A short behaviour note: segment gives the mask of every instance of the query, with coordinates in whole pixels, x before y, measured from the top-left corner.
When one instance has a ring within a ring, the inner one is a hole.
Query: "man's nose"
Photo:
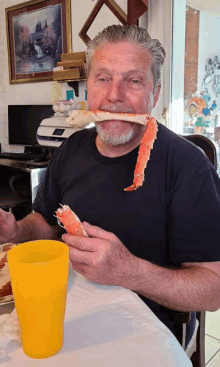
[[[120,101],[120,102],[124,102],[125,98],[125,94],[123,86],[121,82],[119,81],[112,81],[109,87],[109,89],[107,95],[107,100],[110,102],[114,103]]]

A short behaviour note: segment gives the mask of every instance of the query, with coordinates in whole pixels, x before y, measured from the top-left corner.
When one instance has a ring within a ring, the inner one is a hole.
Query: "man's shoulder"
[[[155,143],[158,152],[160,152],[162,156],[166,157],[168,162],[173,165],[178,166],[186,167],[187,170],[190,167],[200,167],[200,170],[203,171],[214,169],[210,161],[203,150],[190,141],[186,139],[182,136],[172,131],[163,125],[158,122],[158,138]]]
[[[185,136],[176,133],[165,126],[159,123],[158,124],[158,144],[163,145],[161,146],[169,147],[169,148],[171,152],[174,151],[177,155],[178,153],[183,154],[183,153],[190,156],[190,155],[194,154],[199,156],[204,155],[203,151],[196,145],[190,141],[185,138],[183,137]]]
[[[165,144],[169,144],[173,146],[174,148],[180,144],[184,144],[185,140],[183,140],[182,136],[169,129],[169,128],[162,124],[158,122],[158,138],[162,140]]]

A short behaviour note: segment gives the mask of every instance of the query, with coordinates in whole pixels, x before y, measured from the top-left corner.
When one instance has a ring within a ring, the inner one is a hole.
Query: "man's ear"
[[[159,84],[156,89],[155,94],[154,92],[154,97],[153,108],[154,108],[158,100],[161,88],[161,84]]]

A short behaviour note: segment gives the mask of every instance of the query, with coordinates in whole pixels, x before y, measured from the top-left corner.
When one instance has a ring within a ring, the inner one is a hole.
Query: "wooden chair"
[[[196,316],[198,321],[198,327],[195,339],[193,340],[192,341],[192,346],[188,347],[186,351],[187,354],[191,360],[194,367],[205,367],[205,311],[199,311],[201,312],[196,312]]]
[[[197,318],[195,329],[192,337],[186,349],[185,346],[186,334],[186,328],[187,322],[189,322],[191,318],[191,312],[175,312],[174,321],[175,319],[175,331],[177,339],[182,341],[181,345],[190,359],[192,363],[193,367],[205,367],[205,311],[196,311],[196,320]]]
[[[193,367],[205,367],[205,311],[196,311],[196,317],[197,321],[195,330],[187,348],[185,347],[186,329],[187,322],[189,322],[191,318],[191,313],[183,312],[175,312],[175,329],[178,340],[182,340],[182,346],[191,360]],[[190,141],[203,150],[213,165],[216,170],[217,168],[217,151],[214,143],[208,138],[202,135],[196,134],[191,135],[182,135],[183,138]]]

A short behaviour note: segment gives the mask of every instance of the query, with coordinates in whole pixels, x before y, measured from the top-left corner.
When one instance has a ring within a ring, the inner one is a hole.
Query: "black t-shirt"
[[[54,214],[60,203],[68,205],[82,220],[98,226],[117,235],[124,245],[136,256],[162,266],[179,267],[182,262],[197,262],[220,261],[220,248],[219,244],[220,230],[220,180],[215,170],[207,157],[195,146],[159,123],[158,132],[145,173],[145,179],[142,186],[133,192],[127,192],[122,190],[132,184],[139,147],[124,156],[114,158],[104,157],[98,151],[95,145],[96,133],[94,129],[88,129],[75,133],[58,148],[52,159],[33,205],[33,210],[41,213],[51,225],[57,224]],[[170,314],[167,309],[141,296],[145,303],[162,319],[161,314]],[[171,328],[166,321],[162,320],[166,324]]]

